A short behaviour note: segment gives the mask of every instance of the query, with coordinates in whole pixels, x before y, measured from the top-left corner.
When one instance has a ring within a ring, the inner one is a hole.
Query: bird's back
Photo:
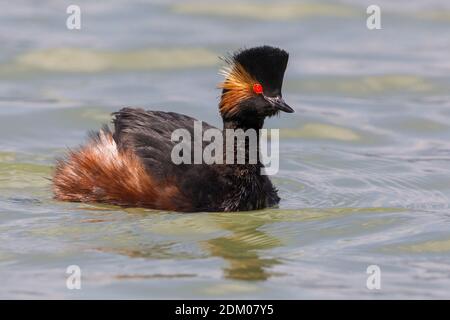
[[[125,108],[113,114],[114,131],[113,137],[118,146],[119,150],[132,149],[139,157],[147,169],[155,178],[162,179],[166,179],[175,176],[181,176],[187,169],[185,164],[177,165],[172,161],[171,156],[173,148],[178,142],[172,141],[172,133],[178,129],[183,129],[188,131],[191,137],[194,137],[194,124],[197,119],[181,114],[172,112],[152,111],[146,111],[142,109],[129,108]],[[202,121],[203,130],[214,128],[218,129]],[[193,159],[193,148],[191,148],[191,159]]]

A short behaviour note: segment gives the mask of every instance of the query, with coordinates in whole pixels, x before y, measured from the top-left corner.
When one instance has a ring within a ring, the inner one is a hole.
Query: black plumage
[[[175,179],[174,180],[186,200],[190,198],[192,211],[235,211],[259,209],[277,204],[279,200],[276,191],[267,176],[260,175],[261,164],[183,164],[175,165],[171,159],[171,151],[175,144],[171,139],[172,131],[181,128],[188,130],[194,137],[194,122],[198,120],[188,116],[172,112],[152,111],[146,111],[142,109],[125,108],[114,114],[113,124],[115,128],[113,136],[118,146],[119,150],[130,149],[134,150],[141,160],[150,174],[159,180]],[[215,127],[203,122],[203,131]],[[195,148],[191,147],[191,160]],[[207,142],[202,142],[204,147]]]
[[[96,142],[89,144],[77,152],[72,152],[68,159],[59,163],[54,179],[55,198],[63,200],[76,201],[91,201],[96,197],[85,193],[91,190],[103,196],[96,201],[113,203],[126,206],[141,205],[152,208],[182,211],[243,211],[259,209],[276,205],[280,199],[275,188],[267,176],[260,174],[263,166],[260,162],[252,163],[248,162],[249,148],[245,145],[246,162],[242,164],[174,164],[171,158],[172,150],[176,143],[171,140],[174,130],[184,128],[194,137],[194,118],[173,112],[147,111],[137,108],[125,108],[113,114],[114,129],[111,137],[104,138],[100,135]],[[281,98],[282,82],[289,55],[282,49],[266,46],[238,51],[227,60],[230,65],[225,73],[226,79],[222,86],[223,90],[220,106],[224,129],[261,130],[265,119],[281,111],[294,112]],[[100,168],[102,160],[108,163],[108,178],[115,175],[127,182],[127,196],[120,198],[120,184],[106,179],[98,170],[90,172],[91,168]],[[253,82],[262,87],[262,91],[252,91]],[[203,131],[214,127],[202,121]],[[111,153],[122,166],[111,163]],[[106,190],[114,190],[114,197],[108,197]],[[112,150],[110,154],[104,155],[101,150]],[[76,189],[77,183],[83,186],[82,191]],[[128,164],[136,168],[122,169]],[[142,189],[138,179],[143,179]],[[190,158],[194,159],[194,147]],[[236,153],[239,146],[233,145]],[[227,142],[223,133],[223,144]],[[141,177],[143,170],[147,176]],[[204,147],[208,143],[202,142]]]

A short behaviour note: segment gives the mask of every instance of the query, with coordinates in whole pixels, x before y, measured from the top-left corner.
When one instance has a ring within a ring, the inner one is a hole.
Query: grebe
[[[91,133],[88,142],[78,149],[69,151],[65,157],[57,161],[53,181],[54,199],[78,202],[97,202],[129,207],[142,207],[163,210],[186,212],[213,211],[241,211],[254,210],[277,205],[280,199],[268,176],[261,174],[262,162],[248,163],[248,150],[246,149],[246,162],[242,164],[174,164],[170,157],[174,145],[171,136],[175,129],[183,128],[192,133],[196,119],[178,113],[157,111],[146,111],[134,108],[124,108],[113,114],[114,131],[110,130],[108,126],[104,126],[100,131]],[[288,52],[268,45],[238,51],[225,59],[227,66],[223,71],[225,79],[219,86],[222,90],[219,107],[224,129],[261,130],[266,117],[271,117],[281,111],[291,113],[295,111],[285,103],[281,95],[282,83],[288,60]],[[215,127],[203,122],[203,130]]]

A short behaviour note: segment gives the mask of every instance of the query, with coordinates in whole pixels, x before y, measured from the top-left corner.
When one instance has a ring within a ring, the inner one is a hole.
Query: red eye
[[[262,94],[263,92],[263,88],[261,84],[257,83],[256,82],[253,86],[253,89],[254,93],[258,94]]]

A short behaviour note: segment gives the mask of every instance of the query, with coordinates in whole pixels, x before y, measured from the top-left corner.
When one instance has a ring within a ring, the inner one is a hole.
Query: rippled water
[[[445,1],[377,1],[382,7],[382,30],[368,31],[365,26],[367,1],[276,2],[239,2],[232,6],[222,2],[110,1],[103,3],[78,1],[82,11],[82,30],[70,31],[65,28],[66,8],[70,1],[20,1],[2,8],[0,15],[0,193],[0,298],[450,298],[450,5]],[[273,178],[282,199],[280,208],[253,212],[184,214],[98,205],[64,203],[53,201],[49,183],[55,158],[84,141],[87,131],[109,121],[109,113],[127,105],[182,112],[220,126],[217,108],[218,56],[237,48],[265,43],[280,46],[291,52],[283,96],[297,112],[266,121],[268,127],[281,128],[280,173]],[[80,265],[82,272],[82,290],[67,290],[65,272],[68,265]],[[374,264],[381,268],[381,290],[368,291],[366,268]]]

